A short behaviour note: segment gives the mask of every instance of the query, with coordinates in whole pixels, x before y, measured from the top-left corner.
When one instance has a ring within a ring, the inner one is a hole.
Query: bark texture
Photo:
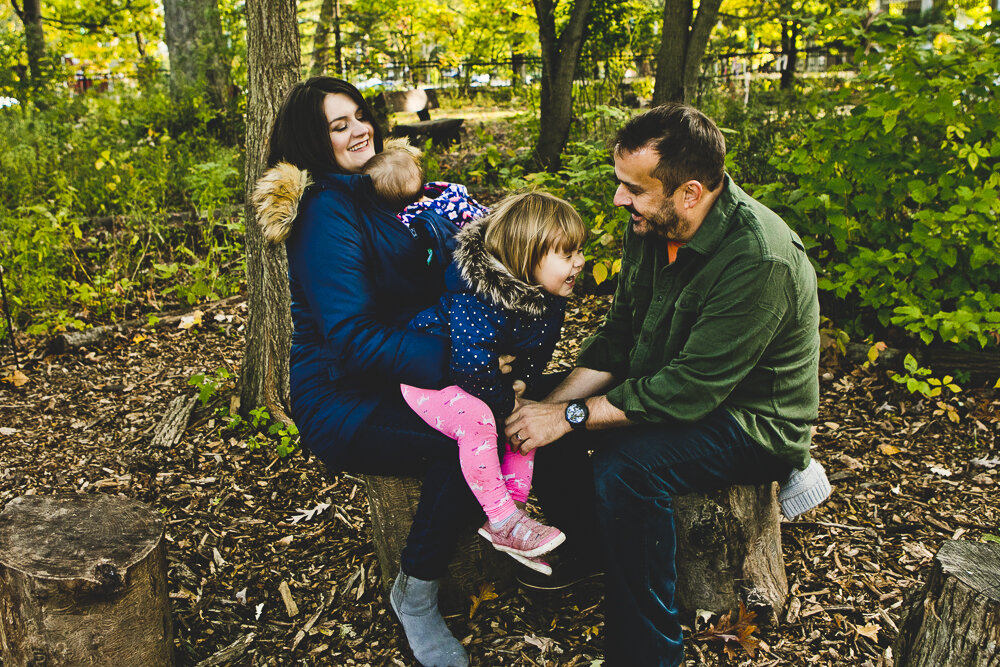
[[[556,28],[556,2],[552,0],[533,0],[539,27],[539,35],[542,57],[542,73],[540,93],[540,125],[539,139],[535,151],[535,158],[541,166],[551,170],[558,169],[560,155],[568,139],[572,116],[573,82],[582,43],[586,19],[592,0],[575,0],[568,20],[559,34]]]
[[[204,89],[215,107],[221,109],[226,107],[231,97],[231,82],[230,61],[226,40],[223,34],[217,0],[163,0],[165,40],[168,49],[171,72],[171,87],[174,95],[180,97],[188,93],[192,87]]]
[[[246,329],[245,353],[240,375],[241,411],[245,416],[255,407],[266,406],[273,418],[288,422],[289,372],[288,363],[292,328],[287,273],[287,258],[283,244],[270,244],[263,237],[257,221],[256,213],[247,195],[245,242],[249,316]],[[247,26],[248,78],[245,189],[249,194],[264,170],[270,131],[285,93],[299,80],[300,57],[295,0],[249,0],[246,4]]]
[[[163,417],[157,426],[149,446],[150,451],[164,451],[179,443],[186,429],[198,399],[197,395],[188,396],[179,395],[171,401]]]
[[[388,591],[399,570],[401,552],[405,543],[419,499],[421,485],[419,479],[370,475],[366,477],[375,549],[380,565],[383,588]],[[513,585],[515,563],[510,557],[495,550],[473,530],[458,543],[455,557],[449,567],[449,578],[442,583],[440,598],[442,608],[453,613],[464,612],[471,595],[478,594],[482,585],[489,582],[497,583],[498,587]]]
[[[11,501],[0,514],[0,659],[8,667],[97,665],[158,667],[173,665],[172,627],[166,584],[166,570],[162,516],[156,511],[135,501],[106,496],[54,498],[24,495]]]
[[[894,646],[897,667],[935,667],[946,665],[969,667],[1000,667],[1000,544],[956,541],[945,541],[936,556],[927,583],[912,599]]]
[[[778,504],[773,484],[758,486],[739,486],[708,495],[681,496],[674,499],[677,540],[677,577],[676,600],[683,618],[691,618],[700,608],[720,613],[738,608],[741,600],[750,611],[756,611],[761,622],[775,622],[785,605],[788,589],[781,547]]]
[[[663,27],[661,45],[657,58],[657,68],[652,102],[654,106],[670,102],[691,103],[695,97],[702,59],[722,0],[702,0],[695,15],[693,0],[665,0],[663,14]]]

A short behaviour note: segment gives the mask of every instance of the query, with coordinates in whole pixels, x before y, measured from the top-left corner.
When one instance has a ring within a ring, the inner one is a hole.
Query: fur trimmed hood
[[[540,286],[531,285],[516,277],[498,260],[486,250],[484,241],[485,231],[490,221],[489,215],[466,225],[457,235],[458,245],[454,253],[454,261],[462,277],[476,294],[482,295],[504,309],[520,312],[533,317],[540,317],[546,312],[549,296]]]
[[[279,243],[285,240],[289,235],[298,212],[299,203],[306,189],[314,183],[308,171],[302,170],[287,162],[281,162],[265,171],[264,175],[258,180],[251,196],[251,202],[255,208],[264,237],[271,243]]]

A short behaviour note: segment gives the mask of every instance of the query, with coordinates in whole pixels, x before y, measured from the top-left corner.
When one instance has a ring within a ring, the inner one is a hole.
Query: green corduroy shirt
[[[668,262],[666,241],[626,231],[619,283],[607,318],[596,334],[584,342],[576,365],[609,373],[624,380],[607,393],[608,402],[622,410],[630,420],[642,423],[697,422],[722,405],[755,441],[800,470],[808,464],[811,429],[818,407],[819,309],[815,274],[799,238],[777,215],[750,197],[726,175],[720,196],[691,240],[678,251],[675,262]]]

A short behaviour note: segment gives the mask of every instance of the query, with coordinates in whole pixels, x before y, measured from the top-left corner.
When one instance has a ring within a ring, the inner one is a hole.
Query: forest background
[[[611,205],[614,181],[606,139],[639,105],[679,99],[695,104],[719,122],[729,143],[728,169],[738,184],[782,215],[803,238],[820,277],[825,347],[843,354],[848,341],[903,349],[950,348],[997,357],[1000,341],[1000,237],[998,211],[1000,140],[1000,43],[995,6],[984,2],[781,2],[653,0],[504,1],[326,0],[295,3],[254,0],[119,0],[91,4],[75,0],[13,0],[0,6],[0,249],[7,320],[0,344],[16,352],[16,336],[40,336],[141,318],[238,294],[247,282],[244,213],[248,77],[247,18],[251,11],[291,5],[302,76],[320,73],[345,76],[373,96],[384,90],[435,87],[444,107],[436,114],[467,118],[459,145],[425,147],[429,178],[464,182],[487,204],[513,190],[540,186],[572,201],[589,225],[587,290],[607,291],[614,281],[625,216]],[[911,390],[946,403],[972,378],[962,370],[943,376],[917,364],[918,352],[895,377]]]

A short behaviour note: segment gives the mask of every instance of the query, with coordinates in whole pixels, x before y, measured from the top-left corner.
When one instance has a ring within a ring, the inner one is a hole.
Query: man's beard
[[[643,218],[643,222],[638,225],[633,219],[633,231],[640,236],[654,235],[663,239],[677,241],[683,241],[689,227],[688,223],[680,217],[673,202],[670,198],[665,198],[663,204],[656,212],[644,216],[638,213],[631,204],[623,207],[632,214]]]

